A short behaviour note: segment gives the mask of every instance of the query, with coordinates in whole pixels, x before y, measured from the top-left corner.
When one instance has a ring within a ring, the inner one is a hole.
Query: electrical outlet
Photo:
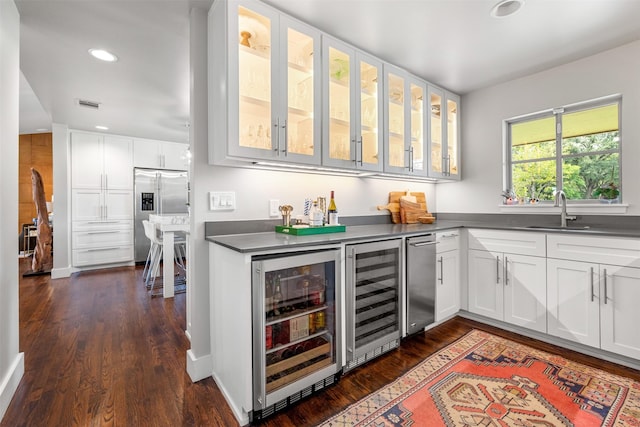
[[[215,211],[231,211],[236,209],[236,197],[235,192],[215,192],[211,191],[209,194],[209,209]]]
[[[270,199],[269,202],[269,215],[272,217],[276,217],[280,215],[279,207],[281,202],[277,199]]]

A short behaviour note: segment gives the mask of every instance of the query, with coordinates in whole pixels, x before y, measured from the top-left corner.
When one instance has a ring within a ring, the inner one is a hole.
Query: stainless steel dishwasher
[[[407,290],[406,294],[407,316],[407,335],[422,331],[427,326],[435,321],[436,261],[436,243],[435,234],[406,238],[406,282]]]

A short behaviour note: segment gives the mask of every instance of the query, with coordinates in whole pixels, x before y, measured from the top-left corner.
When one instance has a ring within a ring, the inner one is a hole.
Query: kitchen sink
[[[588,226],[570,226],[562,227],[564,226],[544,225],[529,225],[531,226],[527,226],[524,228],[533,229],[559,230],[570,231],[576,231],[587,230],[591,228]]]

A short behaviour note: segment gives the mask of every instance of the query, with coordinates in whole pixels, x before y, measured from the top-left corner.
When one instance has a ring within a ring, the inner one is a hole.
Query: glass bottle
[[[276,279],[274,292],[272,298],[273,308],[273,312],[274,316],[276,316],[280,315],[280,308],[283,298],[282,292],[281,291],[280,276],[278,275]]]
[[[328,215],[329,225],[337,225],[339,224],[338,219],[338,212],[334,198],[334,192],[332,189],[331,193],[329,205],[328,210]]]
[[[266,317],[268,318],[273,316],[273,290],[272,281],[270,277],[266,279],[265,292],[265,309]]]
[[[323,213],[319,208],[317,200],[313,202],[312,208],[310,214],[310,218],[309,225],[312,227],[321,227],[323,224],[323,217],[324,217]]]

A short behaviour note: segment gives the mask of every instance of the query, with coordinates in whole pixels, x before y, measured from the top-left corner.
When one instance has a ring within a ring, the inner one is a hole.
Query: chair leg
[[[155,245],[152,241],[150,247],[148,254],[144,267],[142,274],[143,281],[145,285],[147,284],[148,280],[148,271],[150,266],[152,255],[154,251],[154,247]]]

